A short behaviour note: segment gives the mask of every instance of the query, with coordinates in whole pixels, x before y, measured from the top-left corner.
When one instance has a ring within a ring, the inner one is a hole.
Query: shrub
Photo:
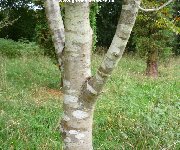
[[[34,42],[24,41],[22,40],[18,42],[12,41],[14,40],[9,40],[0,38],[0,55],[6,56],[10,58],[25,56],[27,56],[38,55],[43,54],[42,49],[39,48]]]

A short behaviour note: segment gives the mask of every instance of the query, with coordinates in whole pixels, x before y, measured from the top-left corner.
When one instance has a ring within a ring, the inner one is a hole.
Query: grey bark
[[[136,3],[135,4],[134,0],[124,0],[124,2],[122,6],[122,9],[119,21],[117,27],[116,32],[114,36],[113,40],[107,52],[103,61],[98,70],[96,74],[87,81],[86,82],[83,86],[83,89],[80,96],[84,98],[83,99],[90,101],[95,101],[98,95],[101,93],[102,89],[106,82],[108,78],[111,74],[113,70],[114,69],[121,58],[124,51],[129,38],[133,27],[135,22],[138,11],[138,7],[136,7],[136,4],[137,2],[139,5],[141,0],[136,1]]]
[[[62,83],[63,77],[63,70],[62,53],[64,48],[65,40],[64,26],[61,14],[61,11],[59,5],[59,0],[45,0],[44,5],[49,26],[51,32],[52,38],[56,53],[58,59],[59,67],[61,74],[61,86],[63,85],[63,81]]]
[[[89,3],[67,3],[65,7],[65,48],[63,57],[64,67],[64,79],[63,83],[64,83],[63,89],[64,95],[64,102],[63,106],[64,110],[64,115],[61,123],[64,143],[65,143],[65,150],[88,150],[92,149],[92,124],[93,110],[87,106],[87,108],[84,104],[84,102],[79,99],[81,88],[83,84],[91,75],[91,70],[90,66],[91,58],[90,60],[91,55],[92,37],[92,29],[90,28],[89,15]]]
[[[61,122],[61,131],[63,135],[64,147],[65,150],[93,150],[92,141],[92,128],[93,116],[94,108],[96,100],[107,80],[110,75],[122,56],[127,43],[134,25],[138,10],[137,3],[140,4],[140,0],[136,0],[136,2],[136,4],[134,0],[124,0],[124,3],[122,7],[122,11],[112,43],[106,55],[95,76],[91,76],[90,59],[91,54],[92,36],[92,31],[90,27],[89,20],[89,3],[67,3],[65,9],[65,48],[62,59],[64,64],[64,78],[63,83],[64,101],[63,105],[64,113],[63,118]]]

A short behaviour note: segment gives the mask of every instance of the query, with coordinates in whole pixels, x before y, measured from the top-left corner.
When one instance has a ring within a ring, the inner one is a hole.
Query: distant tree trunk
[[[158,76],[158,61],[157,63],[158,59],[158,50],[156,49],[149,48],[151,49],[148,51],[147,62],[146,75],[150,77],[157,78]]]

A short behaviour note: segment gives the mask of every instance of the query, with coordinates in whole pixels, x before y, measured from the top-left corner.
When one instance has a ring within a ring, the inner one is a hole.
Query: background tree
[[[11,21],[10,19],[9,21],[9,16],[7,14],[6,18],[2,19],[1,18],[0,25],[0,31],[5,27],[12,25],[13,23],[19,19],[19,18],[16,19]],[[1,15],[1,17],[2,17],[2,16]]]
[[[180,27],[180,10],[179,12],[180,8],[180,1],[178,0],[176,0],[173,6],[174,16],[174,24],[178,27]],[[180,34],[176,34],[175,42],[174,46],[175,45],[173,48],[173,53],[174,51],[175,55],[180,55]]]
[[[115,33],[118,22],[119,17],[121,8],[122,8],[122,0],[115,0],[114,2],[104,3],[98,3],[99,7],[99,11],[97,15],[97,45],[100,46],[105,47],[109,47],[113,38],[113,37]]]
[[[167,21],[166,18],[171,19],[173,19],[172,6],[172,4],[171,4],[159,11],[150,13],[141,11],[138,16],[136,22],[135,26],[133,32],[134,30],[133,42],[135,43],[135,47],[136,51],[141,57],[145,57],[146,59],[147,66],[146,71],[146,75],[156,78],[158,75],[158,61],[161,59],[167,60],[172,54],[172,51],[173,47],[172,43],[174,40],[174,35],[166,21]],[[157,8],[159,4],[156,3],[156,1],[152,1],[146,0],[147,1],[143,1],[145,6],[151,7],[156,6]],[[161,1],[164,2],[166,1]]]
[[[0,7],[2,8],[0,12],[1,18],[5,18],[7,14],[9,14],[9,18],[12,20],[19,18],[15,23],[11,26],[6,27],[1,30],[0,35],[1,38],[6,38],[4,37],[17,41],[22,38],[32,41],[34,37],[35,33],[36,18],[34,17],[35,13],[34,9],[33,11],[33,6],[31,0],[1,0],[0,3]]]

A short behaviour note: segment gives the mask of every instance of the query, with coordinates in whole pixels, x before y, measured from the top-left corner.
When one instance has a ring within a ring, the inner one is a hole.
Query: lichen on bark
[[[112,43],[99,68],[94,76],[91,76],[91,59],[92,37],[92,30],[90,26],[89,17],[89,2],[81,3],[66,3],[65,10],[65,47],[62,59],[64,67],[64,74],[63,78],[64,84],[63,83],[64,101],[63,105],[64,113],[63,118],[61,122],[61,129],[63,140],[65,145],[64,150],[93,150],[92,139],[92,128],[94,107],[98,96],[101,92],[104,85],[122,56],[132,30],[136,17],[138,10],[137,6],[133,0],[124,0],[121,13],[116,32],[113,39]],[[140,0],[136,0],[136,3],[140,4]],[[50,2],[50,0],[45,0]],[[59,40],[54,40],[55,42]]]

